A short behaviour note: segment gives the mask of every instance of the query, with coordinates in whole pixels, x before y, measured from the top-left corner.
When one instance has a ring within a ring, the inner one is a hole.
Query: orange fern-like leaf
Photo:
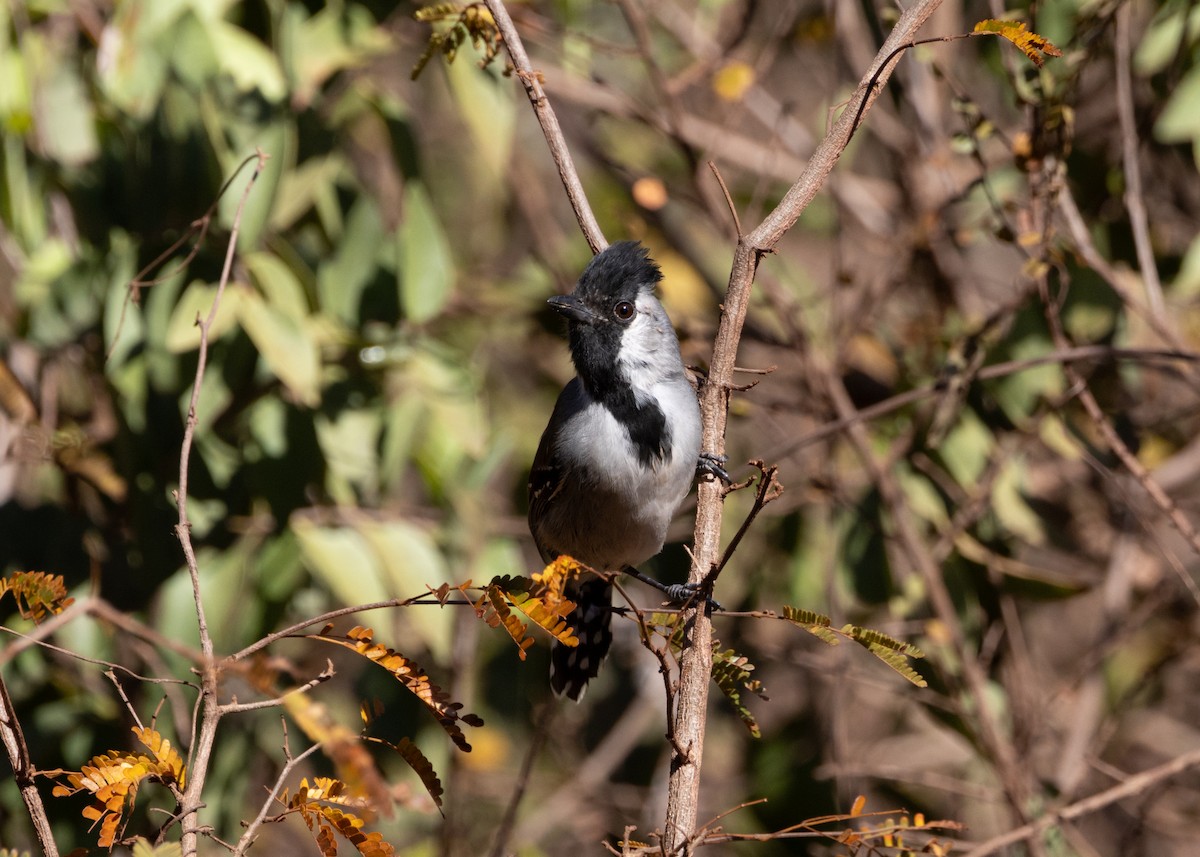
[[[58,783],[51,789],[55,797],[70,796],[86,790],[95,801],[81,812],[84,817],[100,824],[98,845],[107,848],[114,846],[122,820],[133,807],[140,784],[145,780],[155,781],[171,787],[178,793],[185,780],[185,768],[183,760],[166,739],[154,730],[134,727],[133,731],[143,745],[153,754],[153,758],[144,754],[111,752],[95,757],[78,772],[54,772],[66,776],[69,785]]]
[[[577,605],[562,594],[567,579],[562,572],[551,571],[565,560],[560,557],[541,574],[535,574],[532,578],[503,576],[494,577],[485,590],[485,594],[476,605],[476,612],[495,628],[497,622],[479,610],[485,598],[495,603],[495,593],[501,594],[506,602],[519,610],[540,627],[549,633],[557,640],[569,646],[576,646],[578,641],[574,634],[574,629],[567,624],[566,618]],[[577,570],[582,566],[567,556],[565,563]],[[526,626],[520,622],[520,629],[523,635]],[[520,646],[523,640],[515,638]]]
[[[972,33],[997,35],[1011,42],[1026,55],[1038,68],[1044,64],[1046,56],[1053,57],[1063,57],[1063,52],[1046,38],[1035,32],[1029,30],[1025,23],[1009,20],[986,19],[977,23]]]
[[[338,850],[335,832],[349,841],[363,857],[393,857],[395,850],[378,832],[364,833],[365,820],[342,807],[360,807],[363,802],[361,798],[354,798],[349,794],[345,783],[331,778],[316,777],[311,785],[306,778],[302,780],[296,794],[289,797],[286,791],[279,799],[290,811],[300,813],[310,831],[314,833],[317,846],[324,857],[336,857]]]
[[[458,724],[460,721],[468,725],[478,727],[483,725],[483,720],[473,713],[461,713],[462,703],[452,701],[447,693],[431,681],[428,675],[418,664],[397,651],[373,641],[373,630],[358,625],[341,636],[333,634],[331,625],[327,625],[318,635],[309,635],[315,639],[341,646],[354,651],[385,669],[426,706],[459,749],[470,753],[471,747]]]
[[[526,658],[526,650],[534,644],[533,638],[526,636],[527,625],[514,615],[505,598],[505,592],[493,585],[489,585],[475,605],[476,615],[483,619],[491,627],[503,627],[518,646],[518,655],[522,661]]]
[[[0,599],[5,594],[11,592],[22,617],[39,623],[47,614],[57,614],[73,603],[74,599],[68,596],[64,581],[61,575],[32,571],[17,571],[5,578],[0,578]]]
[[[442,798],[444,791],[440,780],[431,763],[421,750],[406,737],[394,744],[381,738],[367,736],[366,740],[386,746],[398,753],[420,778],[422,783],[440,811],[443,805]]]

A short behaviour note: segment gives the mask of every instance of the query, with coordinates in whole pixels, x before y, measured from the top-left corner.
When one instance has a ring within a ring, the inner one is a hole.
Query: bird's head
[[[682,373],[677,340],[668,316],[653,292],[663,277],[658,266],[640,243],[627,241],[613,244],[593,258],[584,271],[572,293],[549,298],[550,306],[568,319],[571,354],[580,378],[594,396],[602,396],[608,384],[624,384],[639,389]]]

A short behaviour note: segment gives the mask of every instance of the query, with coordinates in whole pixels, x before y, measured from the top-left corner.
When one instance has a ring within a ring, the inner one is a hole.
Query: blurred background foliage
[[[271,159],[248,204],[202,390],[189,496],[210,625],[222,653],[326,609],[538,568],[524,522],[524,477],[555,394],[571,372],[561,329],[543,299],[570,286],[589,258],[519,85],[467,49],[409,79],[430,34],[409,4],[374,0],[2,0],[0,13],[0,568],[63,573],[77,596],[104,599],[176,645],[157,645],[88,613],[56,632],[56,645],[151,676],[187,679],[196,621],[174,526],[180,443],[197,355],[196,317],[211,306],[248,157],[261,148]],[[725,822],[731,830],[769,830],[850,806],[854,797],[964,822],[976,842],[1200,746],[1197,556],[1113,457],[1056,360],[1005,369],[1055,352],[1029,261],[1038,178],[1061,166],[1051,242],[1067,335],[1092,350],[1078,368],[1128,446],[1195,521],[1199,422],[1196,366],[1112,349],[1195,349],[1200,333],[1200,9],[1186,1],[1046,0],[1030,24],[1066,52],[1040,70],[994,38],[912,50],[820,196],[761,271],[740,365],[776,369],[731,402],[730,462],[766,458],[787,487],[743,542],[717,593],[726,607],[777,610],[786,602],[880,629],[925,648],[928,690],[914,689],[855,647],[830,648],[780,623],[718,618],[717,635],[754,661],[772,699],[751,702],[765,735],[753,741],[723,701],[712,703],[702,819],[763,796]],[[665,271],[664,296],[692,365],[706,362],[733,246],[729,213],[705,161],[717,163],[748,227],[779,199],[890,29],[890,2],[514,2],[512,12],[555,103],[606,235],[644,240]],[[543,744],[511,842],[524,855],[598,852],[601,837],[660,827],[668,754],[657,665],[628,626],[588,698],[534,731],[547,700],[545,647],[520,663],[511,644],[461,610],[416,607],[359,617],[488,721],[460,756],[394,684],[347,658],[317,697],[353,729],[359,698],[382,698],[390,738],[414,735],[448,785],[445,823],[405,767],[379,759],[401,811],[376,823],[403,854],[480,854],[489,846],[530,743]],[[93,754],[129,743],[129,716],[101,667],[13,642],[0,657],[38,768],[77,768]],[[1195,770],[1033,841],[1034,855],[1194,854],[1200,781]],[[277,714],[227,718],[218,742],[204,819],[227,837],[255,813],[283,758]],[[910,398],[861,425],[878,466],[895,481],[951,596],[949,614],[897,548],[897,514],[839,417],[829,378],[861,409]],[[192,691],[122,677],[121,684],[144,718],[165,698],[158,727],[187,746]],[[12,780],[0,783],[0,846],[32,847],[27,818]],[[952,35],[1004,10],[989,2],[947,2],[923,32]],[[77,800],[50,804],[63,850],[91,841]],[[319,671],[327,653],[287,640],[272,648],[302,681]],[[317,853],[295,821],[264,831],[263,853]],[[978,667],[1001,734],[989,742],[965,668]],[[688,558],[676,543],[656,563],[659,577],[682,579]],[[831,853],[830,845],[744,845],[755,854]],[[232,176],[206,236],[186,237]],[[745,491],[726,501],[729,536],[750,506]],[[689,538],[686,509],[672,537]]]

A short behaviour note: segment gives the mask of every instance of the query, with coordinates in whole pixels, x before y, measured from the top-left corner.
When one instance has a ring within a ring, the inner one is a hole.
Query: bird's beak
[[[599,318],[573,294],[557,295],[548,299],[547,304],[557,312],[565,316],[570,320],[588,324],[595,324]]]

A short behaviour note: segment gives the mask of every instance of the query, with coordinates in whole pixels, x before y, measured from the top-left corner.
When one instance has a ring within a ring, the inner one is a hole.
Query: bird
[[[635,568],[661,551],[670,521],[690,489],[698,470],[729,479],[721,467],[724,456],[701,455],[701,419],[697,396],[687,376],[670,318],[655,294],[663,273],[640,242],[622,241],[611,245],[592,258],[570,294],[550,297],[548,306],[568,319],[568,341],[576,376],[562,388],[541,439],[530,471],[528,524],[544,563],[566,554],[597,572],[623,571],[660,588],[674,600],[684,600],[696,590],[686,585],[665,586],[642,575]],[[579,701],[590,679],[595,678],[611,644],[611,584],[600,576],[573,582],[567,596],[577,605],[566,619],[580,642],[574,648],[556,641],[551,655],[551,686],[555,693]]]

